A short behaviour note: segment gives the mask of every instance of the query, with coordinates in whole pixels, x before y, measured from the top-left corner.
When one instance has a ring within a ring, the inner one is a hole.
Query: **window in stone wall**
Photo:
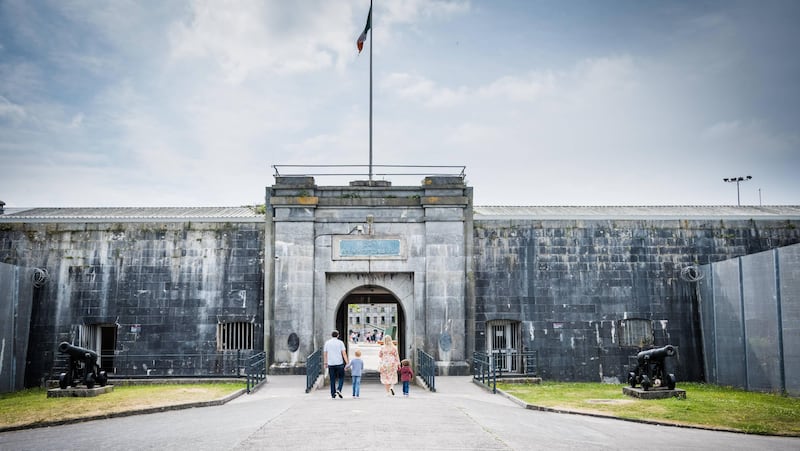
[[[253,350],[253,323],[247,322],[229,322],[227,323],[219,323],[217,326],[217,351],[234,350]]]
[[[650,346],[654,343],[652,320],[644,319],[627,319],[620,321],[620,346],[644,348]]]

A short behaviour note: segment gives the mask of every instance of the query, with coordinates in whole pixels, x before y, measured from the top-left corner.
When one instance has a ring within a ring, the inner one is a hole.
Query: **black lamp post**
[[[741,206],[740,202],[740,198],[739,183],[743,181],[748,181],[752,179],[752,176],[748,175],[749,176],[741,177],[743,176],[722,179],[726,182],[731,182],[731,183],[735,182],[737,186],[737,206]]]

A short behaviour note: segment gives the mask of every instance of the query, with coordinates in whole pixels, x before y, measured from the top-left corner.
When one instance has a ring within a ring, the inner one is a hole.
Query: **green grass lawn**
[[[168,406],[187,403],[210,401],[225,397],[245,387],[243,383],[211,383],[115,386],[113,392],[94,397],[80,398],[76,397],[48,398],[46,389],[36,388],[0,395],[0,428],[16,427],[117,413],[127,411]]]
[[[642,400],[622,394],[622,385],[594,383],[570,383],[544,382],[540,384],[498,384],[497,388],[527,403],[538,406],[591,413],[604,414],[622,418],[659,421],[676,424],[703,426],[760,434],[800,436],[800,399],[771,394],[749,392],[737,389],[697,383],[679,383],[678,388],[686,390],[687,399]]]

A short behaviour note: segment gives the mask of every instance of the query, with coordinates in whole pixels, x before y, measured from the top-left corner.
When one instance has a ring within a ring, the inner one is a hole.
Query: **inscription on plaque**
[[[401,247],[399,239],[373,239],[371,240],[341,240],[339,249],[341,257],[374,256],[401,256]]]

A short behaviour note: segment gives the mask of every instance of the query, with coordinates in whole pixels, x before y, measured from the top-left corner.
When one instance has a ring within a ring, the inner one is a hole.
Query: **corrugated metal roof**
[[[238,222],[257,222],[264,221],[264,215],[256,212],[253,208],[247,207],[90,207],[86,208],[33,208],[9,213],[10,209],[6,209],[6,214],[0,215],[0,222],[129,222],[152,221],[178,222],[192,220],[196,221],[217,222],[233,221]]]
[[[474,206],[474,219],[480,220],[527,219],[633,219],[637,220],[660,219],[766,219],[785,219],[800,220],[800,206]]]
[[[475,220],[534,219],[635,219],[639,220],[656,219],[749,219],[754,218],[800,220],[800,206],[474,206],[473,211]],[[84,208],[56,208],[6,209],[6,214],[0,215],[0,222],[129,222],[152,221],[178,222],[190,220],[212,222],[234,221],[239,222],[259,222],[264,220],[264,215],[249,207],[88,207]]]

